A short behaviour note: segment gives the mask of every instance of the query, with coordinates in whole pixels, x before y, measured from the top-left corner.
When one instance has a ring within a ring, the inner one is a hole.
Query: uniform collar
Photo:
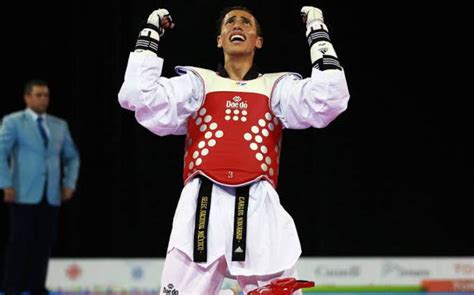
[[[252,66],[243,78],[244,81],[248,80],[252,80],[257,78],[261,75],[259,70],[257,66],[254,63]],[[229,76],[223,65],[220,63],[219,63],[217,68],[217,72],[219,76],[226,78],[229,78]]]

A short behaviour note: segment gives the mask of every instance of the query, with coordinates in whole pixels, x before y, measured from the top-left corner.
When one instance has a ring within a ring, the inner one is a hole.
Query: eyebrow
[[[240,16],[240,18],[242,18],[244,20],[249,21],[247,22],[252,23],[251,19],[248,18],[244,16]],[[229,17],[225,22],[230,21],[228,20],[233,20],[238,17],[234,15],[234,16]]]

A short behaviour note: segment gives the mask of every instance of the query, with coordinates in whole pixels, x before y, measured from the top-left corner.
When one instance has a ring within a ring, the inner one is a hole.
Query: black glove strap
[[[160,32],[160,28],[152,24],[148,23],[147,23],[143,25],[143,29],[146,28],[151,29],[157,32]]]
[[[308,36],[307,35],[308,43],[310,48],[316,43],[322,41],[332,42],[331,41],[328,32],[323,29],[320,29],[316,30],[312,30]]]
[[[149,50],[157,54],[158,52],[158,42],[156,39],[152,38],[149,36],[144,36],[142,35],[138,37],[135,49]]]

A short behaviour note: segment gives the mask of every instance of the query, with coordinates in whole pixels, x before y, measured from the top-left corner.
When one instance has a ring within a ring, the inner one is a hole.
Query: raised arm
[[[135,112],[135,117],[139,123],[154,133],[161,136],[173,134],[177,135],[186,134],[186,119],[200,107],[203,96],[203,87],[200,79],[191,73],[177,77],[169,78],[161,77],[163,59],[157,56],[160,39],[164,34],[166,29],[170,29],[175,26],[167,9],[158,9],[151,13],[144,28],[140,31],[134,52],[130,54],[124,80],[118,96],[120,105],[124,108]]]
[[[275,113],[280,119],[286,128],[297,129],[301,129],[311,127],[322,128],[326,126],[347,108],[349,93],[346,80],[344,73],[329,37],[329,33],[327,27],[324,23],[323,15],[320,9],[314,7],[306,6],[301,9],[302,16],[307,28],[306,35],[309,44],[311,60],[313,67],[311,77],[302,80],[295,76],[289,76],[281,80],[276,86],[272,96],[272,108]]]

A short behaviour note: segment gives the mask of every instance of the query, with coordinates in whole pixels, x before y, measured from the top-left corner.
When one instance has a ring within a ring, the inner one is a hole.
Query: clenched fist
[[[160,37],[164,35],[166,29],[170,29],[174,28],[175,24],[173,23],[172,18],[168,10],[163,8],[161,8],[152,12],[149,16],[147,20],[147,23],[152,25],[156,27],[158,32],[159,32]]]
[[[309,6],[303,6],[301,10],[301,14],[303,21],[306,25],[307,27],[311,25],[313,22],[318,21],[322,23],[324,23],[324,21],[323,14],[321,10],[315,7]]]
[[[135,52],[152,52],[156,54],[158,53],[158,47],[160,39],[164,34],[166,30],[174,28],[175,24],[173,23],[172,18],[168,10],[163,8],[155,10],[149,15],[145,27],[140,31],[135,48]]]

